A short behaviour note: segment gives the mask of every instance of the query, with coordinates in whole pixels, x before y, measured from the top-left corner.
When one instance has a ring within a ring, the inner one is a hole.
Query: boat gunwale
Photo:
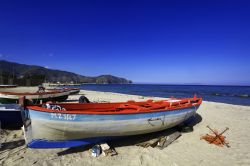
[[[32,93],[30,92],[23,93],[11,92],[0,92],[0,96],[1,94],[4,95],[11,95],[22,96],[26,96],[41,95],[45,95],[54,94],[58,94],[68,92],[70,92],[70,90],[66,90],[68,89],[65,90],[61,91],[63,90],[58,90],[57,92],[57,90],[49,92],[41,92],[43,93],[37,92]]]
[[[46,90],[52,90],[50,91],[55,90],[63,90],[68,91],[75,90],[79,90],[80,91],[82,89],[78,88],[64,88],[60,89],[50,88],[46,88]]]
[[[180,109],[186,109],[188,108],[200,106],[202,102],[202,98],[184,98],[186,99],[182,99],[181,98],[181,102],[173,102],[172,104],[176,104],[178,105],[169,106],[164,108],[154,109],[144,109],[137,111],[139,110],[129,109],[119,110],[107,111],[108,109],[105,111],[84,111],[80,109],[76,110],[65,110],[55,110],[44,108],[40,106],[36,105],[37,106],[27,106],[27,109],[40,112],[51,113],[73,114],[88,115],[88,114],[95,115],[112,115],[131,114],[135,114],[152,113],[170,111],[174,111]],[[55,104],[61,105],[65,104],[70,105],[80,105],[97,104],[95,103],[85,103],[81,104],[77,103],[57,103]],[[114,104],[132,104],[129,102],[121,102],[119,103],[111,103]],[[191,101],[196,101],[196,103],[192,103]],[[104,104],[111,104],[109,103],[101,103]],[[142,102],[135,102],[138,103],[144,103]],[[184,104],[185,103],[180,103],[182,102],[187,102]],[[189,103],[187,103],[188,100]]]

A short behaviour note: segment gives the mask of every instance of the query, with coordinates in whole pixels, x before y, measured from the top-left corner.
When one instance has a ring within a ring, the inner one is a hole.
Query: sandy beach
[[[1,130],[1,143],[5,146],[0,151],[0,165],[34,165],[49,166],[72,165],[116,165],[125,166],[129,165],[133,166],[142,165],[156,166],[167,165],[173,166],[200,165],[208,166],[235,165],[250,165],[250,107],[204,101],[199,109],[197,113],[200,118],[199,122],[194,127],[194,131],[189,133],[183,133],[181,137],[163,150],[151,147],[145,148],[129,144],[129,140],[127,140],[127,145],[125,146],[114,147],[119,154],[115,156],[102,156],[95,158],[91,156],[89,149],[91,146],[68,149],[30,149],[25,146],[21,130]],[[152,97],[147,97],[114,93],[106,92],[101,92],[81,90],[80,94],[70,96],[68,100],[71,102],[77,101],[81,95],[85,95],[90,101],[97,102],[114,102],[131,100],[140,101],[151,99],[158,100],[164,98]],[[229,142],[230,148],[224,147],[220,147],[210,144],[203,140],[200,140],[200,136],[209,133],[207,125],[220,131],[224,130],[227,126],[230,130],[225,133],[226,139]]]

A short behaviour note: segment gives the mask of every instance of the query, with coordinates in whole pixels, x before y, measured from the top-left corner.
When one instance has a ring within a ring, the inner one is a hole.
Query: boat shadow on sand
[[[196,114],[193,118],[178,126],[168,129],[165,130],[152,133],[139,135],[133,136],[129,136],[118,139],[113,140],[111,141],[107,141],[107,142],[111,147],[115,148],[120,147],[137,145],[142,143],[145,142],[162,137],[163,136],[168,136],[177,132],[181,132],[182,128],[182,127],[179,126],[188,126],[192,128],[194,126],[202,121],[202,117],[197,113]],[[65,150],[58,153],[57,152],[58,156],[61,156],[74,153],[81,152],[88,150],[92,147],[93,147],[93,144],[89,145],[87,145],[75,147],[70,148]]]
[[[21,121],[20,123],[16,124],[18,123],[12,124],[1,124],[0,129],[1,131],[1,129],[6,130],[14,131],[15,130],[20,130],[23,125],[23,124]]]

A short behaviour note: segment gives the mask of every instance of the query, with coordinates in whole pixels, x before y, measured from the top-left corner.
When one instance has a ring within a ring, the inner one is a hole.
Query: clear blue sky
[[[116,0],[112,1],[104,0],[71,0],[67,1],[59,0],[50,1],[44,0],[29,1],[23,0],[0,0],[0,58],[6,60],[22,63],[45,66],[49,68],[65,70],[88,76],[94,76],[104,74],[110,74],[127,78],[137,82],[192,84],[229,84],[250,85],[250,1],[232,0],[165,0],[161,1],[155,0],[148,1],[134,0]]]

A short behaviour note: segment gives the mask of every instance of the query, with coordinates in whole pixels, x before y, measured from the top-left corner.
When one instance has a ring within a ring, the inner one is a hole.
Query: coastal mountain
[[[123,84],[132,83],[132,81],[130,81],[124,78],[117,77],[110,75],[103,75],[95,77],[92,77],[84,76],[70,72],[58,70],[48,69],[40,66],[21,64],[13,62],[9,62],[4,60],[0,60],[0,84],[10,84],[25,85],[29,86],[38,85],[44,82],[48,82],[55,83],[59,82],[62,83],[89,83],[108,84],[112,83]]]

